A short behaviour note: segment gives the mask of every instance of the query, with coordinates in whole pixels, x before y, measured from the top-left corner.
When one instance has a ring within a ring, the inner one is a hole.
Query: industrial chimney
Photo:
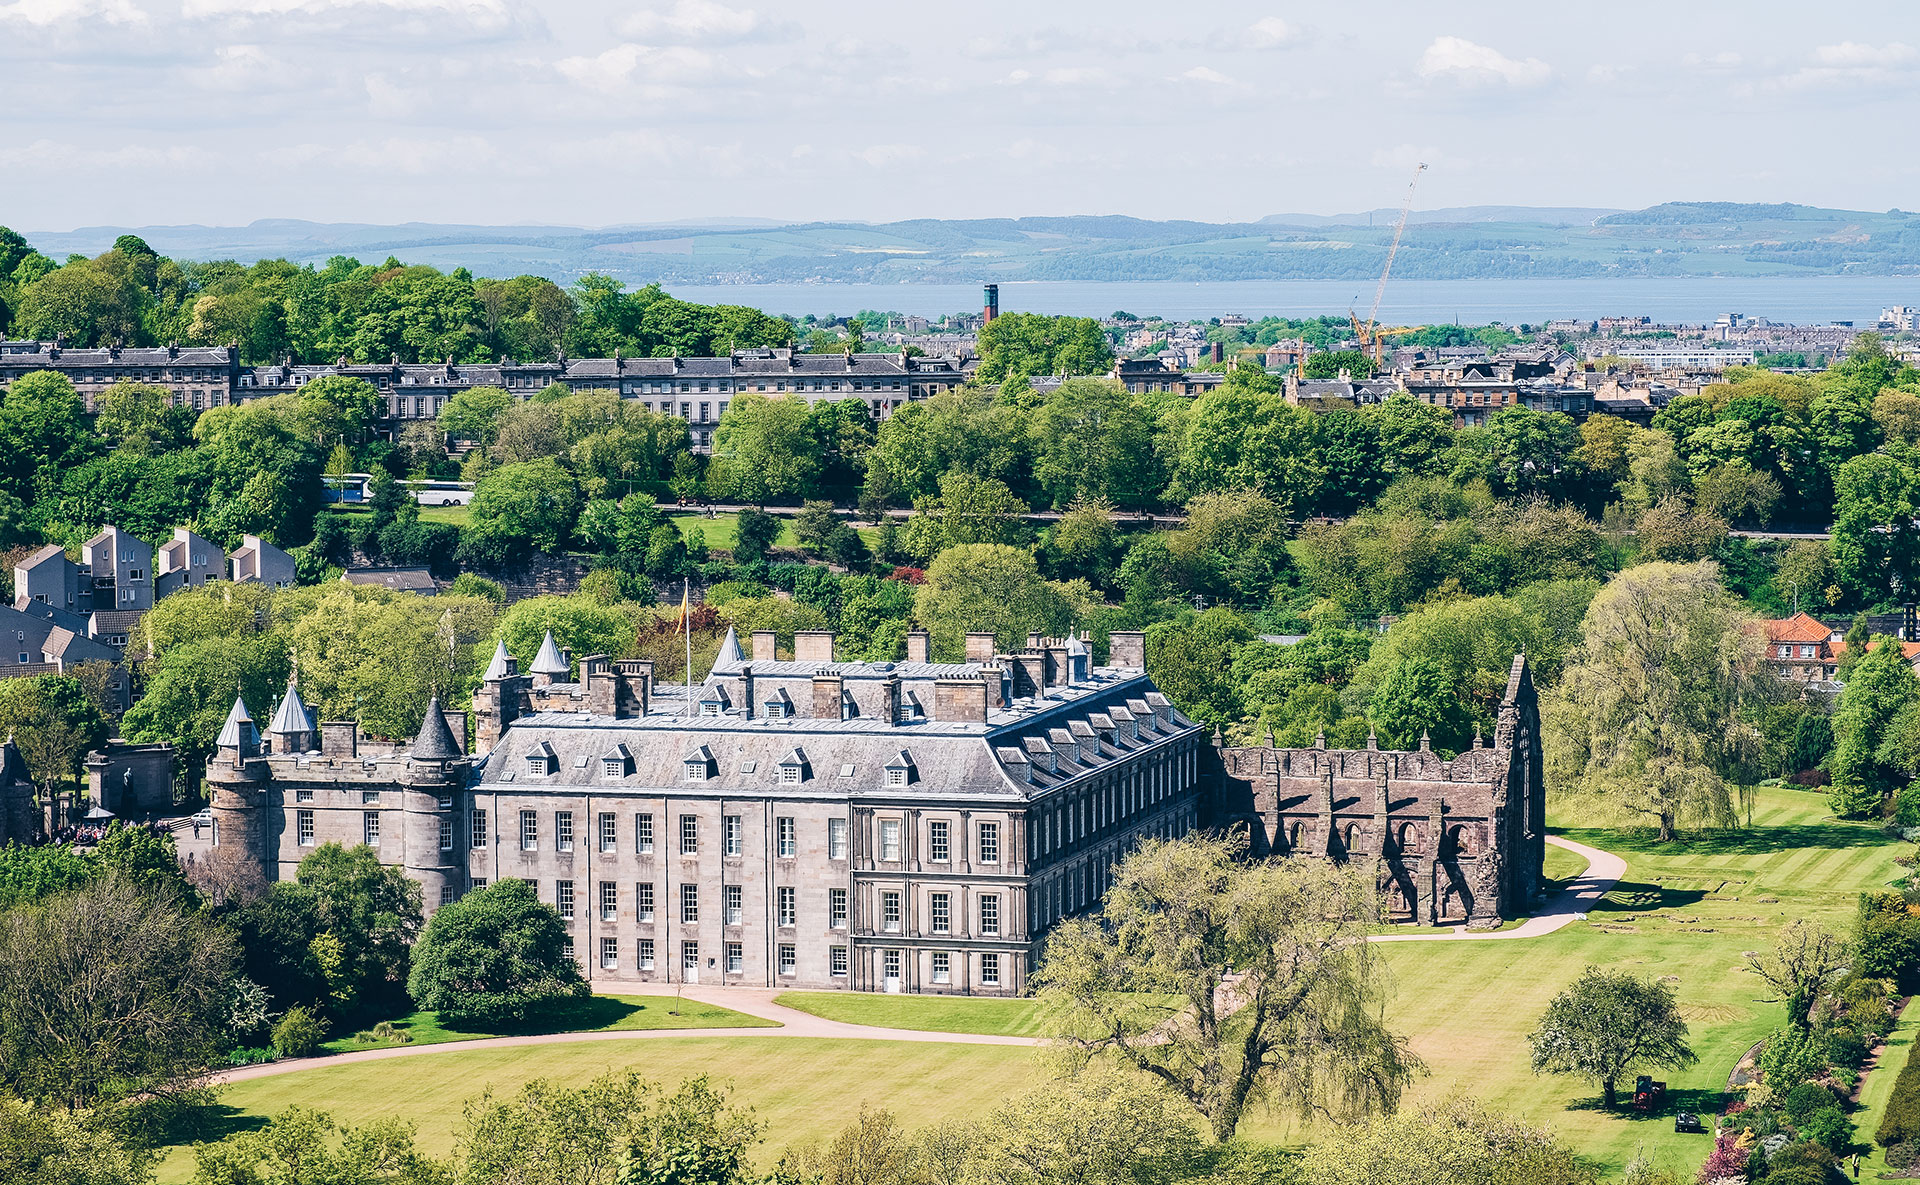
[[[984,284],[983,294],[984,298],[983,323],[991,323],[999,314],[999,302],[998,285],[993,283]]]

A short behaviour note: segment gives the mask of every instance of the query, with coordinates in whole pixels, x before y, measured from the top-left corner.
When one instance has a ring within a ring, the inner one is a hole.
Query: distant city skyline
[[[1332,214],[1397,205],[1416,161],[1427,161],[1418,208],[1484,204],[1636,208],[1668,200],[1787,202],[1867,210],[1920,206],[1920,168],[1900,139],[1920,94],[1920,11],[1886,0],[1820,7],[1771,2],[1731,7],[1624,2],[1576,9],[1505,2],[1332,6],[980,1],[963,9],[852,2],[807,8],[758,0],[532,4],[526,0],[0,0],[9,149],[0,177],[0,225],[57,230],[96,224],[240,225],[265,217],[377,223],[416,221],[596,226],[725,217],[802,221],[1120,213],[1155,219],[1250,221],[1281,212]]]

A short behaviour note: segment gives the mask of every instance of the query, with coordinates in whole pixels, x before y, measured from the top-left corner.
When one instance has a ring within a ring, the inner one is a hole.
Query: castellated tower
[[[237,696],[216,741],[216,753],[207,766],[206,777],[213,819],[215,856],[237,872],[273,880],[272,842],[273,820],[267,808],[268,772],[261,760],[261,738],[244,700]]]

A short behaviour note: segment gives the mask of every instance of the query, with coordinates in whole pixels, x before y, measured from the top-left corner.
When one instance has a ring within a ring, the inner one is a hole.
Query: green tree
[[[1587,1078],[1601,1086],[1603,1107],[1615,1108],[1617,1082],[1642,1070],[1684,1069],[1699,1060],[1687,1042],[1688,1028],[1679,1011],[1675,994],[1671,986],[1626,972],[1589,966],[1572,985],[1554,997],[1529,1039],[1534,1073],[1569,1074]]]
[[[904,545],[910,553],[926,561],[948,548],[959,544],[988,544],[1013,545],[1023,540],[1026,534],[1024,518],[1029,508],[1003,482],[992,478],[982,478],[963,472],[949,473],[939,480],[939,496],[917,499],[905,533]]]
[[[1325,481],[1326,469],[1319,456],[1317,428],[1310,414],[1273,396],[1216,390],[1197,400],[1188,416],[1179,469],[1180,486],[1189,494],[1239,489],[1255,489],[1279,507],[1284,517],[1295,517],[1309,506]]]
[[[1746,953],[1747,968],[1771,987],[1785,1006],[1790,1027],[1803,1036],[1813,1031],[1813,1011],[1822,994],[1845,972],[1854,953],[1839,938],[1816,923],[1796,918],[1783,930],[1770,951]]]
[[[1146,840],[1116,868],[1099,916],[1065,919],[1051,933],[1036,979],[1055,1039],[1085,1064],[1105,1058],[1167,1085],[1192,1107],[1220,1143],[1231,1139],[1255,1093],[1290,1111],[1350,1118],[1393,1109],[1421,1063],[1380,1020],[1385,977],[1364,934],[1381,916],[1372,873],[1316,861],[1243,862],[1244,844],[1195,834],[1180,840]],[[1222,1008],[1230,993],[1238,1008]]]
[[[768,552],[780,533],[781,527],[778,519],[762,510],[749,507],[739,513],[736,525],[736,539],[733,558],[737,564],[747,564],[765,560]]]
[[[1900,711],[1920,698],[1920,680],[1904,658],[1898,641],[1882,635],[1870,643],[1865,656],[1855,662],[1839,699],[1833,719],[1834,749],[1828,764],[1833,782],[1828,794],[1829,805],[1842,817],[1859,818],[1878,814],[1884,802],[1906,780],[1896,763],[1884,759],[1880,749]]]
[[[1367,717],[1378,730],[1381,748],[1411,749],[1429,741],[1438,749],[1457,753],[1467,748],[1473,718],[1438,663],[1431,658],[1412,657],[1394,665],[1376,687],[1367,706]]]
[[[148,1150],[129,1146],[97,1118],[39,1111],[16,1099],[0,1099],[0,1179],[15,1185],[150,1185],[154,1178],[154,1155]]]
[[[978,379],[985,383],[997,383],[1040,375],[1076,376],[1097,374],[1113,366],[1113,352],[1104,332],[1095,319],[1010,312],[997,317],[980,331],[978,345],[980,360]]]
[[[1873,454],[1850,457],[1837,467],[1831,544],[1834,566],[1842,585],[1869,602],[1883,595],[1891,582],[1902,590],[1915,588],[1916,562],[1920,560],[1920,481],[1908,463],[1891,455]]]
[[[707,474],[706,483],[715,496],[763,506],[768,500],[799,495],[807,491],[819,472],[820,459],[810,427],[808,408],[802,399],[772,398],[758,393],[741,391],[728,404],[714,439],[713,456]]]
[[[730,1105],[725,1092],[704,1077],[691,1078],[669,1094],[631,1071],[602,1074],[581,1088],[567,1088],[542,1079],[530,1082],[511,1098],[497,1098],[489,1092],[467,1104],[461,1137],[463,1181],[510,1180],[523,1185],[750,1185],[747,1151],[763,1130],[748,1111]]]
[[[1364,380],[1372,377],[1375,368],[1371,359],[1362,351],[1349,349],[1314,353],[1307,358],[1303,369],[1305,378],[1311,380],[1328,380],[1340,378],[1343,371],[1353,380]]]
[[[464,546],[480,559],[495,563],[514,563],[535,554],[558,554],[571,534],[579,507],[579,485],[562,467],[548,458],[525,463],[503,465],[484,476],[476,485]]]
[[[393,1117],[381,1118],[357,1128],[338,1125],[329,1113],[294,1105],[272,1116],[262,1128],[238,1132],[219,1141],[195,1146],[195,1185],[452,1185],[450,1168],[419,1152],[415,1145],[415,1125]]]
[[[1340,1137],[1315,1146],[1305,1156],[1304,1179],[1322,1185],[1600,1185],[1595,1167],[1546,1131],[1488,1111],[1472,1100],[1453,1100],[1419,1110],[1381,1117],[1341,1132]]]
[[[965,632],[990,631],[996,634],[998,646],[1008,649],[1024,644],[1027,633],[1034,631],[1056,636],[1068,628],[1070,611],[1064,596],[1042,578],[1031,553],[1004,544],[960,544],[942,551],[928,568],[926,580],[916,595],[915,618],[930,632],[936,652],[952,662],[963,653]]]
[[[499,1025],[524,1019],[529,1009],[545,1001],[588,995],[578,962],[566,950],[569,935],[553,908],[538,901],[525,882],[508,879],[473,892],[437,910],[414,949],[407,990],[420,1007],[435,1010],[448,1022]]]
[[[1746,714],[1781,689],[1763,657],[1763,636],[1750,613],[1721,588],[1712,563],[1690,565],[1646,564],[1615,577],[1594,599],[1583,622],[1581,645],[1543,710],[1548,779],[1626,814],[1655,821],[1662,842],[1674,839],[1678,825],[1727,826],[1734,820],[1729,783],[1743,775],[1744,763],[1758,752],[1758,734]]]
[[[1176,620],[1157,623],[1146,630],[1145,657],[1147,669],[1156,684],[1197,721],[1217,725],[1229,723],[1240,717],[1240,691],[1232,677],[1233,661],[1239,650],[1253,639],[1254,633],[1245,620],[1228,608],[1217,607]]]
[[[1034,477],[1057,509],[1088,498],[1104,499],[1124,506],[1139,507],[1154,502],[1165,480],[1152,446],[1154,422],[1144,405],[1115,380],[1070,379],[1050,394],[1040,408],[1035,423],[1036,456]]]
[[[231,935],[207,918],[127,878],[112,876],[71,892],[0,914],[0,979],[10,987],[0,998],[0,1080],[20,1098],[77,1111],[136,1096],[174,1093],[197,1082],[218,1053],[226,1033],[230,988],[237,955]]]
[[[312,912],[319,931],[337,938],[346,956],[336,980],[351,994],[339,1014],[379,1014],[403,1009],[410,948],[421,932],[423,908],[421,885],[395,867],[382,865],[376,852],[362,844],[348,848],[330,841],[302,858],[296,873],[296,883],[311,893]]]
[[[484,447],[491,444],[497,433],[499,416],[515,401],[506,390],[495,387],[477,387],[459,391],[447,400],[438,417],[440,428],[454,439],[472,441]]]
[[[70,675],[44,675],[0,680],[0,731],[12,736],[35,781],[49,798],[74,781],[87,752],[104,744],[109,733],[104,719],[78,679]]]
[[[0,488],[29,503],[55,485],[63,471],[83,461],[98,448],[98,439],[87,429],[85,406],[65,375],[51,371],[36,371],[13,381],[0,396]]]
[[[95,411],[94,430],[109,446],[140,455],[155,455],[184,447],[191,442],[193,411],[173,405],[170,388],[161,386],[117,381],[95,394],[93,402]]]

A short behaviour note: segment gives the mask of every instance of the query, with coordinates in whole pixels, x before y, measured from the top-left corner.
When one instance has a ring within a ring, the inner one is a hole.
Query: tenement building
[[[288,877],[306,851],[329,840],[367,844],[423,884],[429,910],[503,877],[523,878],[565,919],[576,954],[596,984],[687,982],[1003,995],[1019,994],[1049,927],[1096,904],[1119,858],[1144,836],[1177,836],[1198,827],[1205,736],[1145,678],[1140,633],[1114,633],[1111,666],[1094,668],[1085,640],[1029,638],[1024,648],[997,654],[991,633],[967,636],[964,662],[933,663],[926,633],[911,633],[904,663],[837,662],[830,632],[800,633],[789,659],[778,658],[773,633],[753,634],[750,655],[730,631],[706,680],[692,689],[654,685],[650,662],[589,655],[575,663],[547,637],[528,669],[499,647],[474,700],[474,757],[460,743],[464,722],[432,704],[414,741],[372,744],[350,723],[314,722],[291,685],[263,733],[237,701],[209,767],[217,843],[270,877]]]
[[[1449,760],[1432,751],[1424,736],[1417,751],[1327,750],[1323,739],[1311,749],[1216,745],[1206,815],[1218,825],[1244,830],[1256,855],[1314,857],[1372,862],[1391,917],[1434,925],[1463,922],[1472,928],[1497,928],[1501,918],[1523,913],[1542,890],[1545,820],[1537,698],[1524,656],[1516,656],[1489,746],[1477,734],[1472,748]]]

